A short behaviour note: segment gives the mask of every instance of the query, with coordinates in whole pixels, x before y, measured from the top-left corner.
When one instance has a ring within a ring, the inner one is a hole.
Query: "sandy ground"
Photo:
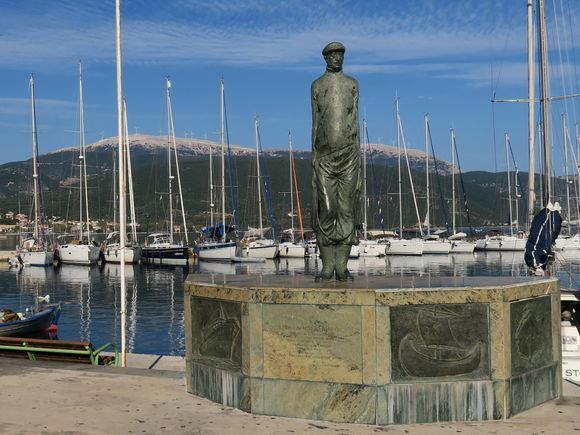
[[[566,434],[580,432],[580,387],[565,383],[564,393],[569,397],[548,403],[506,421],[396,426],[384,427],[333,423],[276,417],[256,416],[219,405],[186,393],[184,377],[181,371],[109,368],[34,362],[0,358],[0,385],[3,400],[0,406],[0,434],[122,434],[126,433],[229,434],[369,434],[374,433],[405,434],[444,434],[455,433],[478,434]]]

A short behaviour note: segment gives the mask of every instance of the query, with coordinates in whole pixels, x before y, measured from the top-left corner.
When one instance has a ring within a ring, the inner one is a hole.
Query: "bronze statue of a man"
[[[355,228],[355,212],[361,185],[360,164],[360,149],[358,107],[359,92],[357,80],[345,75],[342,70],[345,48],[340,42],[332,42],[325,46],[322,52],[327,65],[326,72],[312,83],[311,91],[312,117],[313,212],[312,217],[323,267],[319,278],[325,280],[332,279],[335,275],[337,280],[345,280],[350,277],[347,267],[347,263],[352,245],[358,244]]]

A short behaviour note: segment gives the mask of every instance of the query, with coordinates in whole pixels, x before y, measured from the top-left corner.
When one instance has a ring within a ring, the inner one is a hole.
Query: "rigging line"
[[[257,134],[258,138],[259,153],[262,158],[258,162],[262,171],[262,181],[264,186],[264,190],[266,197],[266,204],[269,216],[270,223],[272,226],[272,237],[275,241],[276,237],[277,223],[273,212],[271,194],[271,189],[268,169],[263,156],[263,151],[261,141],[261,137],[259,129]]]
[[[474,233],[471,222],[468,204],[467,196],[462,172],[460,163],[457,149],[456,140],[454,139],[455,143],[454,149],[458,168],[460,177],[460,181],[464,203],[464,209],[466,214],[468,225],[470,229],[470,233],[472,234]]]
[[[492,99],[492,132],[493,138],[494,160],[494,165],[495,181],[494,183],[495,187],[495,191],[496,197],[499,197],[499,178],[497,163],[497,148],[496,127],[495,108],[495,104]],[[502,210],[497,210],[495,211],[499,212]],[[497,204],[499,207],[499,200]],[[495,92],[493,96],[495,98]]]
[[[421,219],[419,212],[418,207],[414,185],[410,168],[405,138],[403,129],[402,122],[399,115],[399,125],[401,137],[401,141],[403,146],[408,173],[414,204],[420,234],[423,236],[423,232],[422,228]]]
[[[371,175],[370,175],[372,191],[371,192],[371,197],[377,197],[375,190],[377,185],[376,180],[376,173],[373,158],[373,154],[369,153],[367,157],[369,161],[370,165],[370,171]],[[380,208],[380,196],[377,200],[377,207],[375,210],[376,215],[379,219],[382,224],[382,211]],[[368,125],[365,129],[366,141],[369,146],[370,144],[368,129]],[[379,210],[381,211],[379,214]],[[368,191],[367,194],[368,196]],[[370,201],[369,202],[370,205]]]
[[[444,198],[443,190],[441,180],[441,174],[440,176],[437,160],[434,149],[430,127],[430,125],[428,122],[427,127],[428,135],[434,162],[435,170],[437,181],[438,189],[443,211],[445,225],[447,230],[447,234],[450,234],[448,212]]]
[[[570,5],[570,0],[568,0],[568,15],[567,13],[569,24],[568,22],[568,27],[570,30],[570,35],[572,51],[572,63],[574,70],[575,88],[579,88],[578,79],[576,56],[574,33],[573,29],[576,28],[572,24],[572,9]]]
[[[558,261],[560,265],[573,264],[566,260],[566,259],[564,255],[558,251],[554,251],[554,259]],[[577,288],[575,289],[580,289],[580,282],[574,278],[570,272],[566,271],[565,271],[567,274],[571,284]]]
[[[558,18],[558,14],[556,10],[556,5],[555,0],[552,0],[553,11],[554,13],[555,29],[557,49],[559,60],[559,69],[561,78],[562,94],[567,96],[571,90],[571,86],[568,88],[566,75],[564,71],[564,63],[562,55],[562,47],[559,22]],[[564,103],[565,111],[567,112],[569,111],[568,104],[568,99],[564,99]]]
[[[511,158],[514,165],[515,172],[516,178],[516,194],[523,199],[524,211],[528,209],[526,197],[522,189],[522,183],[519,171],[511,143],[511,139],[508,139],[508,147]],[[519,228],[519,221],[517,225]],[[517,211],[519,215],[519,210]],[[519,205],[518,208],[519,209]]]
[[[227,106],[225,96],[225,89],[224,92],[224,112],[225,132],[227,148],[228,162],[228,177],[230,185],[230,189],[232,208],[232,224],[235,230],[237,236],[238,221],[237,202],[235,189],[238,179],[237,174],[237,167],[232,164],[231,152],[229,134],[228,120],[227,115]],[[224,221],[224,232],[226,228]],[[234,170],[236,171],[233,175]]]
[[[569,76],[570,88],[573,89],[578,89],[578,84],[576,70],[576,65],[571,63],[570,58],[570,47],[568,43],[568,39],[565,34],[564,38],[567,67],[572,76]],[[573,56],[574,58],[574,41],[572,28],[571,15],[572,15],[569,2],[568,3],[568,23],[564,27],[564,32],[568,31],[570,38]],[[565,17],[563,0],[560,0],[560,9],[562,17],[562,21],[565,23],[566,22]],[[576,104],[573,100],[572,105],[573,117],[575,121],[577,119],[576,108]]]

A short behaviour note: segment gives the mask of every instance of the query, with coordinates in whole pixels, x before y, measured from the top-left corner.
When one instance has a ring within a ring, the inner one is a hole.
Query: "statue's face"
[[[334,51],[324,56],[327,64],[327,69],[334,72],[338,72],[342,70],[343,63],[344,57],[344,53],[340,51]]]

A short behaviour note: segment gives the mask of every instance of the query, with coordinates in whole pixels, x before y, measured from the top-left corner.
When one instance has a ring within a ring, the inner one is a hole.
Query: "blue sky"
[[[496,147],[494,143],[491,97],[494,91],[498,98],[525,98],[527,93],[526,74],[526,0],[411,0],[407,1],[197,0],[126,0],[122,2],[124,92],[127,97],[130,133],[165,134],[164,76],[171,75],[176,134],[217,140],[219,127],[219,78],[224,75],[231,143],[253,147],[253,116],[259,116],[262,142],[265,147],[285,147],[289,129],[298,148],[310,149],[310,83],[325,71],[320,49],[329,41],[338,40],[346,44],[345,72],[359,80],[361,118],[366,113],[371,142],[393,143],[395,138],[394,95],[400,96],[401,114],[408,146],[423,149],[423,115],[429,112],[435,149],[439,157],[450,159],[449,128],[454,126],[463,170],[504,170],[503,132],[508,129],[519,168],[527,169],[526,104],[504,104],[495,106]],[[77,62],[82,58],[84,71],[86,139],[90,142],[116,134],[114,0],[2,0],[0,19],[0,163],[28,158],[30,154],[29,73],[35,73],[40,153],[79,143],[75,135],[78,113]],[[580,68],[580,2],[573,0],[546,0],[550,30],[552,95],[579,92],[577,72]],[[554,104],[554,156],[561,156],[561,112],[568,111],[571,126],[580,119],[579,101]]]

